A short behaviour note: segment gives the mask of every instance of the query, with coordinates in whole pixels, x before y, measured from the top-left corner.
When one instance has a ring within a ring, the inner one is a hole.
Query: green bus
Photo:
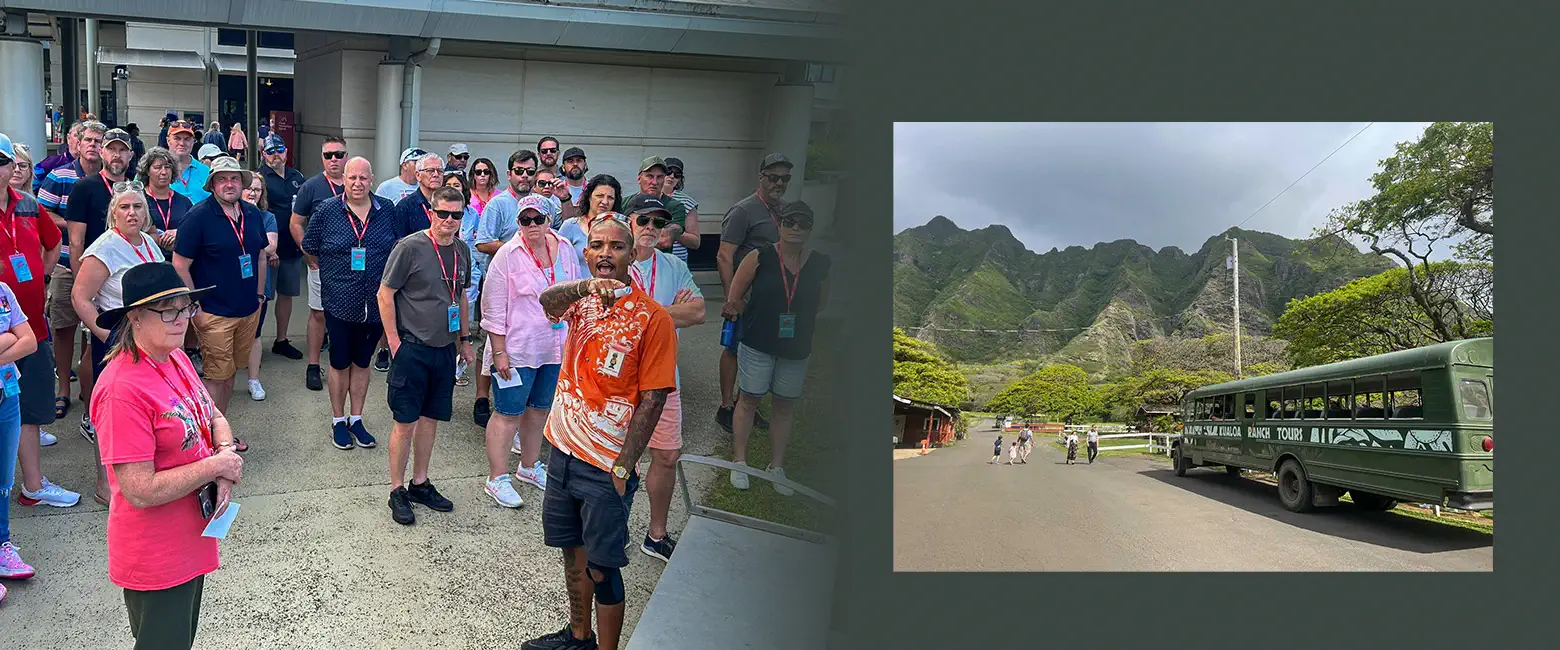
[[[1318,506],[1333,506],[1346,491],[1357,507],[1386,511],[1402,501],[1473,510],[1493,509],[1493,338],[1456,341],[1203,387],[1188,393],[1182,402],[1185,430],[1170,449],[1177,477],[1194,467],[1221,466],[1236,477],[1243,468],[1274,473],[1281,503],[1292,512],[1306,512]]]

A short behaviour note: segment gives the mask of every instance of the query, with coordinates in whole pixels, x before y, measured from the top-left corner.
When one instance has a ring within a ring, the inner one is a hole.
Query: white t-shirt
[[[1087,435],[1087,441],[1090,443],[1097,443],[1099,434],[1096,430],[1090,430]]]
[[[402,199],[417,191],[418,187],[415,183],[409,184],[401,180],[398,175],[389,179],[380,184],[375,191],[375,194],[382,197],[397,203]]]
[[[92,299],[93,303],[101,311],[120,308],[123,304],[122,293],[122,277],[129,269],[146,261],[161,262],[165,261],[161,248],[149,237],[143,234],[141,246],[134,247],[115,230],[109,229],[87,247],[82,258],[96,257],[107,266],[109,274],[98,294]]]
[[[1077,435],[1074,433],[1068,433],[1066,437],[1066,442],[1069,444],[1076,444],[1078,441]]]

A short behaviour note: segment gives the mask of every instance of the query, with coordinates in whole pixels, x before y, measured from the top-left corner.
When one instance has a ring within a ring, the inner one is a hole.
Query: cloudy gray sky
[[[1002,223],[1035,252],[1128,238],[1157,249],[1173,244],[1192,254],[1210,237],[1244,220],[1369,123],[900,123],[895,125],[894,220],[896,233],[942,214],[967,229]],[[1296,238],[1308,237],[1332,209],[1374,194],[1369,178],[1399,142],[1416,140],[1429,123],[1376,123],[1242,226]]]

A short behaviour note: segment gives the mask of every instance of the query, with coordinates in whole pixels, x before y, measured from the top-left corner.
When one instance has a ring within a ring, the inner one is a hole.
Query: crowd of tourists
[[[227,418],[240,368],[250,400],[266,400],[261,334],[268,313],[275,319],[270,354],[303,361],[305,387],[327,393],[332,421],[320,423],[320,441],[341,450],[375,449],[380,439],[364,422],[373,371],[387,373],[389,516],[412,526],[421,507],[444,514],[456,507],[427,476],[437,428],[455,418],[455,387],[475,384],[471,419],[484,431],[488,469],[485,492],[499,507],[520,508],[525,490],[538,489],[545,544],[562,549],[570,607],[569,625],[522,648],[617,648],[624,614],[622,573],[630,548],[669,562],[677,543],[666,528],[685,418],[677,359],[680,333],[707,322],[704,299],[686,260],[704,243],[681,159],[646,157],[627,184],[608,174],[589,175],[587,152],[549,137],[508,156],[504,169],[457,143],[442,154],[409,147],[391,174],[379,174],[340,137],[326,137],[318,153],[322,172],[308,178],[289,164],[288,146],[274,131],[254,142],[263,165],[250,171],[236,159],[248,145],[240,126],[198,145],[197,125],[171,118],[151,149],[129,132],[88,119],[71,126],[59,155],[35,162],[28,148],[0,134],[0,179],[10,179],[0,203],[0,355],[0,497],[0,582],[32,578],[8,530],[13,484],[18,507],[74,507],[82,494],[47,479],[42,448],[60,443],[46,428],[80,410],[77,427],[97,456],[94,500],[107,506],[108,579],[122,591],[137,647],[186,648],[194,643],[204,578],[219,567],[217,541],[200,533],[225,507],[244,474],[243,451],[266,442]],[[783,201],[794,164],[776,152],[756,165],[755,190],[726,211],[715,256],[723,289],[719,406],[707,415],[733,435],[733,462],[746,463],[748,437],[755,426],[770,431],[769,475],[782,479],[793,401],[801,397],[817,314],[826,302],[830,259],[808,247],[815,216],[805,203]],[[650,504],[649,528],[636,541],[627,518],[642,466]],[[308,316],[301,348],[290,338],[294,298],[305,296]],[[732,471],[731,486],[748,490],[748,473]],[[772,399],[769,421],[757,414],[764,398]]]

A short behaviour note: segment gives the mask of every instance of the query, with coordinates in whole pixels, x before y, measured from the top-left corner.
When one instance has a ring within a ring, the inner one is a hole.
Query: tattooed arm
[[[556,320],[562,316],[572,304],[591,294],[599,296],[605,306],[610,308],[615,298],[612,292],[625,286],[622,282],[612,279],[593,278],[589,279],[558,283],[544,290],[539,296],[539,300],[549,318]]]
[[[669,393],[668,388],[641,391],[639,403],[630,422],[628,432],[619,455],[614,464],[632,469],[638,462],[646,447],[655,428],[659,422]],[[614,481],[618,484],[620,495],[626,491],[626,482],[614,477]]]

